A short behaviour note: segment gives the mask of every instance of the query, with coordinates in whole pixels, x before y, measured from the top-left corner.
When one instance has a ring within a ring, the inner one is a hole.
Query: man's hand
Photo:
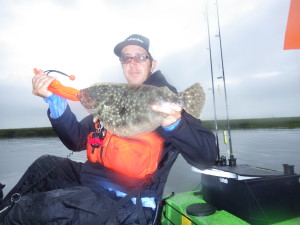
[[[39,70],[39,73],[35,75],[32,79],[32,92],[34,95],[39,96],[44,98],[49,97],[52,93],[52,92],[48,90],[48,87],[53,80],[55,80],[56,79],[52,77],[45,74],[44,73],[42,70]]]
[[[161,126],[167,127],[173,124],[179,119],[181,118],[182,111],[182,107],[173,103],[165,103],[161,105],[153,105],[152,108],[155,111],[167,114],[168,115],[162,122]]]

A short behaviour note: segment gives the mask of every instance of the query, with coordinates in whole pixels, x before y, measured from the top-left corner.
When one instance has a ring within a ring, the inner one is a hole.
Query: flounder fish
[[[196,83],[182,92],[176,94],[174,93],[166,87],[157,87],[149,85],[121,84],[115,83],[98,83],[88,88],[82,89],[78,95],[78,97],[82,105],[93,115],[95,119],[99,119],[102,125],[109,131],[120,137],[133,136],[155,130],[162,122],[167,115],[166,114],[157,112],[152,109],[152,105],[160,105],[168,102],[178,104],[187,112],[196,118],[200,118],[201,113],[205,103],[205,93],[200,83]]]

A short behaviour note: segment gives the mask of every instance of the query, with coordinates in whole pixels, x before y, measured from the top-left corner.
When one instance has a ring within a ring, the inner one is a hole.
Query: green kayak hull
[[[203,214],[207,214],[212,213],[209,215],[199,215],[195,216],[191,215],[191,212],[187,213],[187,209],[192,205],[207,205],[199,191],[194,191],[190,192],[178,193],[165,198],[161,212],[161,216],[160,220],[162,225],[224,225],[246,225],[251,224],[236,216],[223,210],[217,210],[210,212],[206,212]],[[277,223],[273,223],[273,225],[300,225],[300,217],[299,217]],[[206,209],[203,211],[207,211]]]

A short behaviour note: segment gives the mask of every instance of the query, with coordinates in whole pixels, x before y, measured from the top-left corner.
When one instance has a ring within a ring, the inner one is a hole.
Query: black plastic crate
[[[286,175],[270,170],[262,171],[265,169],[259,168],[247,167],[251,170],[263,170],[258,172],[264,172],[268,175],[258,178],[241,180],[234,178],[228,178],[217,176],[202,174],[201,180],[202,184],[202,193],[205,201],[213,205],[218,209],[223,209],[243,219],[252,224],[270,224],[281,221],[300,216],[300,175]],[[245,172],[247,166],[242,168],[243,173],[238,175],[249,176]],[[237,173],[238,168],[235,168]]]

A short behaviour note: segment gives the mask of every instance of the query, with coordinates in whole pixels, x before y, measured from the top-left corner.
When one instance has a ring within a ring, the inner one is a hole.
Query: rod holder
[[[294,165],[284,164],[283,163],[284,171],[284,175],[294,175],[295,174],[294,171]]]
[[[228,158],[229,166],[231,167],[236,166],[236,158],[232,157],[231,156],[229,160]]]

